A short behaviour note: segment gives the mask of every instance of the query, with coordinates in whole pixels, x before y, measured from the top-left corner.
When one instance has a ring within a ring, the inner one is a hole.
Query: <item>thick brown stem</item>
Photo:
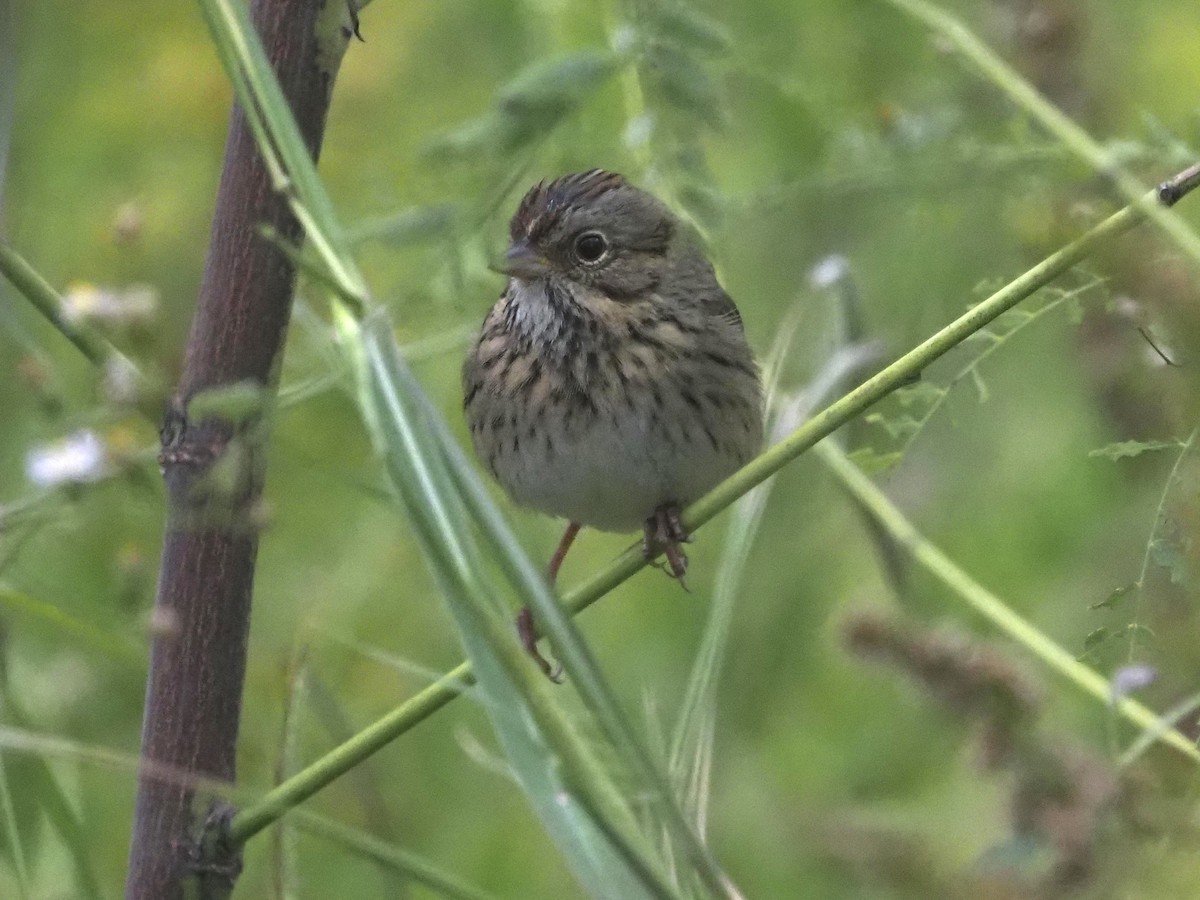
[[[188,404],[198,393],[242,383],[271,388],[284,341],[295,272],[289,259],[259,233],[265,223],[286,240],[297,241],[303,236],[283,197],[275,193],[240,108],[233,109],[206,264],[181,380],[163,431],[162,461],[169,507],[155,615],[151,667],[146,697],[141,753],[148,764],[139,781],[126,896],[140,900],[182,898],[189,878],[201,897],[227,897],[240,868],[240,853],[220,848],[221,811],[185,777],[165,777],[162,772],[178,772],[204,779],[233,782],[255,559],[258,543],[255,515],[262,489],[264,425],[261,417],[232,423],[211,412],[190,421]],[[308,147],[315,157],[321,143],[333,74],[318,63],[320,0],[253,0],[251,15]]]

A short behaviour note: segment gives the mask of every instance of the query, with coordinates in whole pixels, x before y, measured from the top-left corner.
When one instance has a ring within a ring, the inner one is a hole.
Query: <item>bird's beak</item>
[[[511,276],[524,279],[533,279],[545,274],[549,265],[548,261],[534,250],[527,241],[521,240],[512,244],[508,249],[505,255],[502,271]]]

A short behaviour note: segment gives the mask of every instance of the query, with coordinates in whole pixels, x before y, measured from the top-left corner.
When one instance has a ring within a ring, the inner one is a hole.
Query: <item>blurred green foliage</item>
[[[504,248],[506,217],[529,182],[581,168],[612,167],[675,203],[700,226],[761,353],[794,305],[805,315],[785,384],[805,384],[827,357],[831,293],[808,276],[831,253],[846,259],[867,335],[896,355],[1093,222],[1113,202],[1104,184],[887,3],[765,0],[742,3],[375,2],[361,14],[365,43],[351,46],[336,91],[320,168],[343,221],[350,223],[372,292],[390,308],[425,388],[460,430],[458,370],[466,339],[502,287],[486,264]],[[1134,738],[1103,709],[1052,679],[1004,644],[977,651],[1039,689],[1015,765],[980,761],[979,718],[913,665],[945,630],[990,637],[945,591],[915,574],[897,591],[854,508],[807,457],[781,474],[743,588],[718,703],[710,816],[711,845],[747,897],[956,897],[989,885],[1016,898],[1050,882],[1087,896],[1185,897],[1197,878],[1193,767],[1159,748],[1119,771],[1116,754]],[[881,476],[889,493],[935,543],[1054,638],[1109,674],[1134,661],[1158,673],[1142,698],[1163,710],[1197,693],[1197,456],[1178,452],[1200,417],[1198,277],[1153,230],[1141,229],[1060,285],[1083,290],[1030,323],[1012,316],[994,331],[1021,326],[951,390],[914,440],[906,441],[930,398],[894,397],[852,431],[853,445],[904,456]],[[151,286],[159,298],[152,320],[115,313],[96,322],[168,390],[178,370],[204,257],[230,95],[196,9],[184,4],[46,2],[22,6],[16,18],[17,92],[3,219],[6,235],[54,285]],[[11,290],[0,284],[0,688],[4,726],[136,756],[145,666],[126,648],[147,636],[164,508],[153,457],[156,430],[112,401],[112,388]],[[272,784],[281,757],[290,679],[302,665],[311,686],[295,703],[287,766],[309,760],[405,698],[460,658],[452,626],[405,524],[381,497],[384,481],[350,399],[335,386],[321,291],[301,283],[273,436],[241,738],[240,781],[250,797]],[[1100,5],[1072,0],[955,3],[966,23],[1150,184],[1192,161],[1199,138],[1200,28],[1166,0]],[[578,892],[518,790],[491,765],[497,751],[482,710],[460,702],[312,801],[321,813],[377,832],[504,897],[568,897]],[[123,877],[134,784],[133,771],[62,752],[35,743],[58,787],[27,756],[2,755],[19,843],[5,833],[0,896],[15,896],[14,848],[19,846],[35,896],[71,896],[72,872],[56,798],[70,801],[104,894],[115,897]],[[583,617],[584,630],[629,710],[645,710],[650,734],[668,729],[699,640],[721,536],[720,521],[697,535],[691,596],[655,572],[643,573]],[[395,882],[340,847],[300,834],[291,859],[301,897],[392,895]],[[108,455],[89,483],[44,488],[27,479],[27,455],[84,428],[101,435]],[[846,617],[863,609],[907,620],[890,666],[867,665],[845,646]],[[239,896],[270,896],[279,866],[270,839],[250,843]],[[630,538],[585,533],[562,573],[567,585],[610,559]],[[514,508],[512,517],[535,559],[549,555],[559,524]],[[986,346],[981,338],[925,374],[944,386]],[[1125,440],[1169,444],[1134,457],[1090,452]],[[1064,796],[1059,828],[1033,799]],[[952,653],[939,658],[961,684],[973,670]],[[1062,298],[1049,290],[1029,310]]]

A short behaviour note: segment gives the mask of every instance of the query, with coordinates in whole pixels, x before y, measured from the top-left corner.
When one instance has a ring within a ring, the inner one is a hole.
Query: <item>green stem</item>
[[[238,812],[230,823],[228,837],[232,843],[242,843],[275,822],[291,809],[425,719],[457,697],[465,687],[475,683],[469,663],[464,662],[428,687],[288,779],[267,793],[256,803]]]
[[[1122,209],[967,312],[938,333],[818,414],[684,511],[683,522],[688,531],[694,531],[809,448],[892,391],[919,378],[921,371],[944,353],[1073,266],[1101,245],[1142,221],[1145,207],[1160,197],[1171,203],[1200,185],[1200,165],[1182,172],[1136,203]],[[372,725],[266,794],[260,802],[240,811],[230,823],[230,840],[243,842],[351,768],[450,702],[461,692],[460,685],[472,683],[471,666],[464,663]],[[646,566],[639,543],[562,597],[563,609],[572,616],[592,604]]]
[[[1193,741],[1174,728],[1164,727],[1162,718],[1140,703],[1127,697],[1114,698],[1109,680],[1084,664],[1007,606],[1004,602],[973,579],[920,533],[876,485],[835,446],[826,441],[816,448],[816,452],[841,483],[867,511],[913,559],[949,588],[969,606],[1055,671],[1106,705],[1112,704],[1118,713],[1161,742],[1178,750],[1196,762],[1200,762],[1200,753]]]
[[[94,365],[103,368],[112,360],[117,359],[128,361],[118,350],[95,330],[84,324],[71,314],[62,298],[46,280],[14,249],[6,242],[0,241],[0,271],[35,308]]]
[[[49,323],[75,346],[90,362],[103,371],[110,371],[115,368],[133,373],[135,386],[136,409],[151,422],[157,423],[161,417],[161,404],[156,402],[145,378],[138,367],[95,329],[72,315],[60,294],[7,242],[0,240],[0,271]]]
[[[1138,578],[1135,583],[1135,591],[1132,614],[1127,633],[1129,641],[1127,663],[1133,663],[1138,634],[1140,610],[1156,539],[1165,522],[1168,502],[1179,475],[1182,464],[1194,445],[1200,430],[1199,426],[1189,434],[1187,439],[1182,445],[1166,480],[1155,511],[1155,516],[1146,545]]]

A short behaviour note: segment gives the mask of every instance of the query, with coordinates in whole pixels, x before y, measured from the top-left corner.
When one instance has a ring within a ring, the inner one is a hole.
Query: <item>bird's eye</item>
[[[608,242],[600,232],[590,231],[579,235],[575,240],[575,254],[582,263],[596,263],[604,256],[608,249]]]

